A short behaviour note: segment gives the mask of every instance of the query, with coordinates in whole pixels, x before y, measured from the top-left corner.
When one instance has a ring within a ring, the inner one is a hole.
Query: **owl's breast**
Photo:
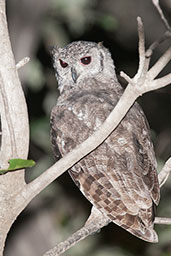
[[[95,90],[90,90],[92,91],[88,91],[81,93],[77,95],[70,96],[68,100],[68,106],[66,110],[70,112],[73,118],[76,117],[78,121],[77,122],[79,126],[81,122],[86,127],[84,128],[89,130],[89,134],[95,130],[100,127],[112,110],[116,104],[118,100],[118,97],[114,97],[112,98],[110,94],[104,90],[99,91]]]
[[[51,121],[53,133],[57,133],[53,137],[55,136],[62,155],[68,152],[72,149],[77,145],[81,143],[89,137],[94,131],[100,127],[112,110],[117,103],[117,99],[114,100],[109,93],[104,90],[100,91],[92,90],[90,91],[80,92],[72,94],[66,99],[59,98],[57,105],[53,108],[51,116]]]

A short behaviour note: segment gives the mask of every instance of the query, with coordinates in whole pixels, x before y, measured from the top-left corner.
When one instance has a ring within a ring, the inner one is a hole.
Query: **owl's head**
[[[85,41],[77,41],[70,44],[63,48],[54,47],[52,52],[55,72],[60,92],[67,89],[67,90],[75,87],[84,81],[88,79],[93,78],[100,81],[108,79],[116,79],[113,60],[112,61],[111,55],[107,48],[106,48],[100,43],[91,42]]]

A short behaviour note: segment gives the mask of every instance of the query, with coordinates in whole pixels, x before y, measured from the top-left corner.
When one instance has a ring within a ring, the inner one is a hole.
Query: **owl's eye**
[[[64,68],[66,68],[68,65],[69,64],[65,62],[60,59],[59,58],[60,65]]]
[[[90,56],[86,56],[86,57],[81,58],[81,63],[85,65],[86,65],[90,64],[91,60],[91,57]]]

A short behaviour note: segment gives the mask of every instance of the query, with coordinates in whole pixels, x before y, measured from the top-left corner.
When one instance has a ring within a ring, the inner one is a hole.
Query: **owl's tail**
[[[158,236],[154,229],[152,228],[144,228],[144,230],[140,229],[141,230],[135,230],[130,228],[126,230],[128,230],[128,231],[139,238],[140,238],[145,241],[153,243],[157,243],[158,241]]]
[[[154,229],[153,228],[153,222],[151,221],[148,222],[148,220],[146,223],[142,221],[142,220],[138,215],[134,216],[129,214],[125,214],[118,222],[118,215],[116,220],[113,219],[113,222],[125,229],[132,234],[145,241],[153,243],[157,243],[158,241],[158,236]]]

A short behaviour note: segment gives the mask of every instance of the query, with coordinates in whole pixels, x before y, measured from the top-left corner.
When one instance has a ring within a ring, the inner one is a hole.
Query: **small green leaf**
[[[13,170],[23,169],[28,167],[32,167],[36,164],[35,163],[33,160],[19,159],[11,159],[7,162],[9,162],[9,166],[8,169],[0,170],[0,174],[4,174],[9,171],[15,171]]]

